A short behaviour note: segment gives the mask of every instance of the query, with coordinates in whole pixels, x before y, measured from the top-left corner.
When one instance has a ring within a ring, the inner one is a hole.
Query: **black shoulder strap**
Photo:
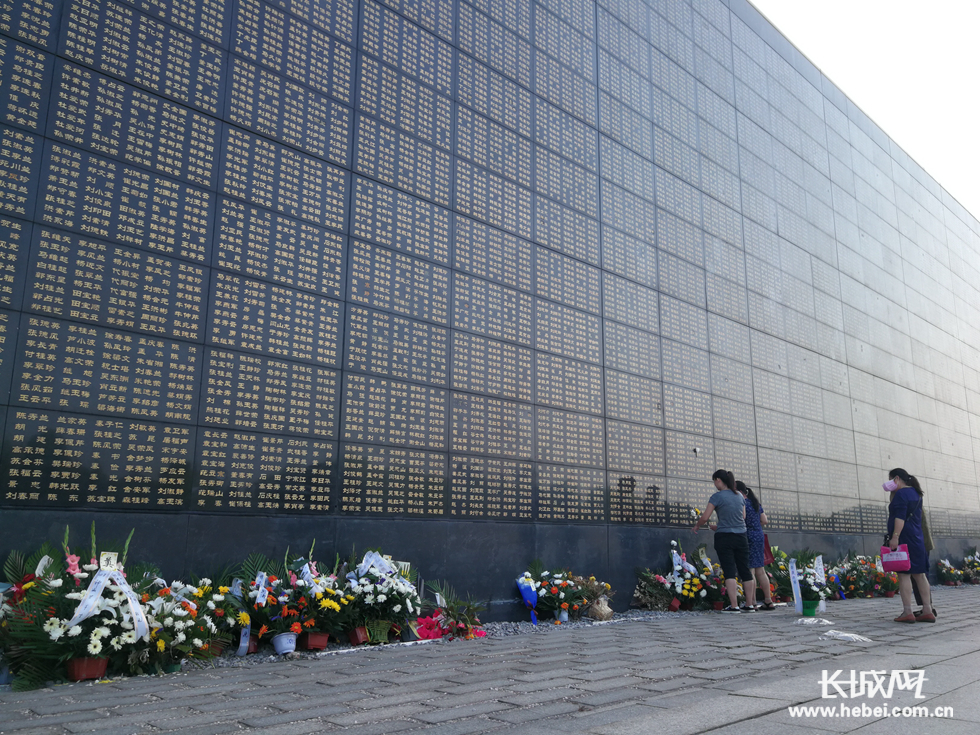
[[[923,501],[920,496],[919,502],[917,506],[912,506],[908,511],[905,519],[906,523],[911,517],[914,513],[916,509],[922,507]]]

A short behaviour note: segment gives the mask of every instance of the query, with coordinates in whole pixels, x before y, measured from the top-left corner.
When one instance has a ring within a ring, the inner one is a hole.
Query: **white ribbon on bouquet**
[[[103,569],[98,571],[92,579],[84,597],[79,604],[74,615],[67,625],[70,628],[100,612],[99,601],[106,586],[110,583],[114,584],[123,592],[127,599],[137,637],[142,638],[149,634],[149,625],[142,607],[138,598],[120,570],[107,570]]]

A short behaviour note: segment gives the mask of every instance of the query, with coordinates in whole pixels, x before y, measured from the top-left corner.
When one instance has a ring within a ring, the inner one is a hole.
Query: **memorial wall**
[[[408,557],[449,532],[516,566],[585,534],[594,546],[632,534],[630,556],[690,523],[690,508],[706,503],[712,470],[724,466],[759,491],[777,538],[819,532],[852,547],[883,532],[885,470],[900,465],[922,478],[934,535],[965,541],[980,534],[976,463],[980,458],[980,225],[745,1],[700,0],[0,0],[0,521],[2,550],[23,546],[15,531],[77,520],[124,527],[142,517],[174,564],[191,555],[192,535],[252,530],[242,549],[285,525],[368,547],[398,535],[398,553]],[[447,547],[438,559],[444,574],[459,577]],[[518,539],[544,538],[530,551]]]

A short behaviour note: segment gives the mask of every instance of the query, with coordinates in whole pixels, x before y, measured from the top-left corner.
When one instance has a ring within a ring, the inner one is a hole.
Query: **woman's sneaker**
[[[756,607],[743,604],[739,607],[740,611],[745,612],[756,612]]]
[[[733,607],[729,605],[719,612],[725,613],[734,614],[740,614],[742,611],[737,608]]]

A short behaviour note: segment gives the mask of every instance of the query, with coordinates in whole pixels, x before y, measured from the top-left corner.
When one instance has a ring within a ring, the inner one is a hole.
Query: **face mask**
[[[890,481],[884,482],[882,486],[885,492],[892,492],[898,489],[897,483],[893,480],[888,480]]]

